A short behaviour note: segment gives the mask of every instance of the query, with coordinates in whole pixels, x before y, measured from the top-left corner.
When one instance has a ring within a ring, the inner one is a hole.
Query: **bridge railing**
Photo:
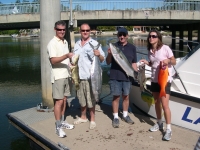
[[[95,1],[89,0],[87,1],[75,1],[72,3],[74,12],[75,11],[79,11],[96,10],[175,10],[194,11],[200,11],[200,1],[180,2],[173,2],[155,1],[132,1],[128,0],[118,1],[113,0],[111,1]],[[68,1],[61,1],[61,5],[63,9],[61,9],[62,11],[67,10],[69,10],[70,7]]]
[[[40,13],[40,4],[38,3],[14,3],[10,4],[0,4],[0,15],[18,14],[25,14]]]
[[[80,1],[73,1],[72,4],[73,11],[79,11],[100,10],[168,10],[166,11],[173,10],[194,11],[200,11],[200,1],[180,2],[174,2],[154,1],[129,1],[131,0],[118,1],[112,0],[114,1],[94,1],[90,0],[86,1]],[[11,4],[0,4],[0,15],[4,15],[15,14],[19,13],[22,14],[39,13],[40,11],[40,4],[38,3],[13,3]],[[70,5],[69,0],[65,1],[61,1],[61,11],[69,11],[70,9]]]

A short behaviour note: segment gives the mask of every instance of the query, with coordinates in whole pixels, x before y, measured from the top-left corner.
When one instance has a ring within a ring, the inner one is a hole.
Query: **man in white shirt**
[[[105,58],[105,54],[100,45],[99,49],[93,50],[89,43],[90,43],[94,46],[98,45],[98,42],[90,37],[90,28],[89,24],[85,23],[80,26],[81,38],[76,43],[74,47],[74,54],[78,54],[79,56],[78,66],[79,68],[80,88],[77,92],[77,96],[79,100],[79,102],[81,106],[81,117],[74,121],[74,124],[77,125],[81,123],[84,123],[88,121],[86,114],[87,108],[89,108],[90,116],[90,124],[89,128],[93,130],[96,126],[95,119],[95,108],[96,102],[93,95],[91,87],[91,77],[90,70],[92,66],[92,63],[94,56],[98,56],[98,59],[102,62],[103,62]]]
[[[52,88],[54,103],[54,112],[56,123],[55,121],[56,129],[56,134],[60,137],[65,137],[66,135],[64,131],[61,129],[73,129],[75,125],[68,124],[68,123],[64,121],[64,114],[66,106],[67,98],[67,96],[71,96],[70,89],[71,87],[70,82],[71,84],[71,79],[70,70],[68,64],[69,64],[69,60],[73,55],[73,53],[70,53],[68,48],[68,44],[66,40],[64,39],[66,28],[66,23],[63,21],[57,21],[55,24],[54,29],[56,33],[56,34],[50,42],[49,42],[47,47],[49,56],[51,71],[51,76]]]

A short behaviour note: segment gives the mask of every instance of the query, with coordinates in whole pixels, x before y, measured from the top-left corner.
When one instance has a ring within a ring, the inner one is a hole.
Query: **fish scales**
[[[138,75],[138,77],[137,78],[140,85],[140,90],[143,91],[144,91],[144,87],[146,90],[146,82],[145,69],[145,64],[143,63],[144,64],[140,64],[138,68],[139,68]]]
[[[165,98],[166,96],[165,87],[166,87],[168,79],[168,75],[169,75],[168,71],[168,67],[166,66],[167,67],[162,67],[162,62],[160,62],[160,65],[158,77],[158,83],[160,86],[160,91],[159,96],[160,98],[164,96]]]
[[[135,80],[134,71],[131,64],[129,62],[122,52],[115,46],[113,46],[115,45],[111,43],[109,44],[111,51],[111,52],[113,56],[113,57],[120,67],[124,70],[128,77],[129,76],[130,76],[134,78]]]
[[[146,102],[147,103],[149,107],[154,104],[155,104],[155,101],[151,92],[147,89],[146,84],[147,79],[145,73],[145,65],[144,63],[141,63],[137,64],[139,69],[137,78],[138,80],[138,82],[140,85],[141,96],[142,100]]]
[[[91,75],[91,82],[92,90],[94,97],[97,103],[98,101],[99,103],[100,96],[102,89],[102,69],[100,63],[99,57],[95,56],[94,56],[91,69],[90,71]],[[98,49],[100,45],[98,42],[97,46],[94,46],[90,43],[89,43],[93,50]]]
[[[80,86],[79,88],[80,79],[79,76],[79,72],[78,65],[79,55],[74,55],[72,58],[72,63],[71,61],[72,65],[70,67],[71,71],[71,75],[74,83],[75,85],[75,89],[78,90],[79,90]]]

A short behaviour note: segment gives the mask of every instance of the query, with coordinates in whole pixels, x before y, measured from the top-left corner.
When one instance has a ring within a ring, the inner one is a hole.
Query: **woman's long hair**
[[[147,49],[150,51],[151,48],[152,50],[152,46],[150,42],[149,41],[149,35],[153,32],[155,32],[156,33],[158,37],[157,50],[158,50],[163,46],[162,37],[161,33],[157,30],[155,29],[154,29],[150,31],[147,37]]]

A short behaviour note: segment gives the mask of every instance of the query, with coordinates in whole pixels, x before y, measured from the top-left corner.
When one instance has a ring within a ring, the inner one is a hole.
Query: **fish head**
[[[141,71],[144,71],[145,69],[145,64],[144,63],[140,63],[138,68],[140,72]]]
[[[160,65],[159,66],[160,70],[165,70],[169,67],[166,65],[164,65],[162,61],[160,61]]]
[[[112,43],[109,43],[109,44],[112,54],[118,54],[120,52],[118,48]]]
[[[143,62],[139,62],[138,64],[137,62],[138,71],[140,75],[143,74],[145,74],[145,64]]]
[[[72,56],[71,62],[74,66],[75,65],[78,63],[79,58],[79,54],[75,54]]]

